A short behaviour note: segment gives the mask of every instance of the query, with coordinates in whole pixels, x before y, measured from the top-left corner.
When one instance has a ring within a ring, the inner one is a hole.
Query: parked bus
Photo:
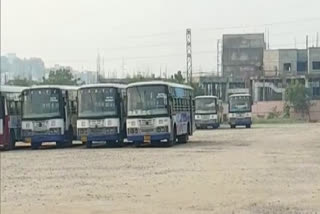
[[[127,138],[137,146],[148,144],[170,146],[174,145],[177,141],[180,143],[187,143],[189,136],[193,134],[194,122],[193,102],[192,98],[193,94],[193,89],[189,86],[165,82],[159,81],[154,81],[150,82],[141,82],[128,85],[127,90]]]
[[[75,136],[76,126],[76,103],[77,87],[67,86],[36,86],[27,89],[22,92],[22,99],[23,103],[22,114],[22,135],[25,142],[31,143],[32,149],[38,149],[44,142],[56,142],[57,147],[71,146]]]
[[[126,130],[125,125],[126,121],[125,94],[126,90],[125,85],[117,84],[95,84],[93,85],[87,85],[79,88],[78,93],[78,116],[77,127],[78,139],[85,143],[86,143],[87,148],[91,148],[94,142],[102,141],[120,146],[122,146],[126,135]]]
[[[236,128],[236,126],[246,126],[246,128],[251,128],[252,122],[252,113],[251,115],[252,109],[252,100],[251,95],[247,94],[234,94],[229,97],[229,113],[228,117],[231,128]]]
[[[22,140],[21,135],[21,92],[26,88],[22,87],[13,86],[9,86],[3,85],[5,86],[0,86],[0,147],[10,150],[14,149],[16,142]]]
[[[199,96],[195,98],[195,123],[197,128],[217,128],[219,127],[222,120],[222,107],[221,103],[216,96]]]

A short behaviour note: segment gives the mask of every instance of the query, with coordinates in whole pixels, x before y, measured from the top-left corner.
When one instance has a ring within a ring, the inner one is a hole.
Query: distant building
[[[308,49],[289,49],[267,50],[264,51],[264,67],[263,71],[264,76],[290,76],[312,74],[320,74],[320,48],[310,48]]]
[[[93,71],[85,71],[81,72],[75,72],[73,73],[74,77],[79,78],[81,82],[84,82],[86,84],[93,84],[97,83],[97,73]]]
[[[7,82],[16,78],[25,79],[36,81],[41,81],[43,76],[45,75],[45,65],[43,61],[39,58],[21,59],[16,56],[16,54],[11,53],[13,54],[9,54],[6,56],[1,56],[1,76],[3,77],[1,81],[2,83],[3,81]]]
[[[223,77],[231,77],[240,78],[246,80],[250,79],[250,77],[260,75],[261,73],[263,62],[263,56],[266,46],[264,39],[264,34],[263,33],[259,34],[241,34],[223,35],[223,42],[222,65]]]

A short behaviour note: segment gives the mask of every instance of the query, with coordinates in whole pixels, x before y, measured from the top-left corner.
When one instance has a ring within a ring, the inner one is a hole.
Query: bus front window
[[[79,92],[79,117],[83,118],[90,117],[98,117],[115,116],[117,115],[116,94],[116,89],[112,88],[89,88],[85,89],[81,89]]]
[[[26,119],[45,119],[49,118],[60,117],[61,115],[60,109],[60,105],[62,105],[60,99],[60,91],[56,89],[33,89],[31,90],[25,91],[23,95],[23,118]]]
[[[216,104],[217,100],[213,98],[197,98],[195,102],[196,113],[199,114],[213,114],[217,113],[217,111]]]
[[[127,93],[128,99],[128,116],[138,116],[155,115],[159,115],[168,114],[167,103],[167,98],[166,87],[157,85],[158,86],[138,86],[129,88]]]
[[[230,104],[229,102],[230,108],[230,112],[251,112],[251,101],[250,97],[246,96],[238,96],[230,98]]]

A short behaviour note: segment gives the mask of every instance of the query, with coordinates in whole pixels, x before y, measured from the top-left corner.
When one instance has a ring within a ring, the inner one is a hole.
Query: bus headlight
[[[116,134],[118,130],[117,127],[110,127],[106,128],[106,134]]]
[[[87,136],[88,134],[88,129],[86,128],[79,128],[78,131],[78,135],[81,136]]]
[[[128,134],[138,134],[138,128],[128,128]]]
[[[215,114],[211,115],[210,116],[209,118],[213,120],[217,119],[217,115],[213,115]]]
[[[158,133],[167,133],[169,129],[168,130],[168,126],[160,126],[162,127],[157,127],[156,129]]]
[[[22,136],[24,137],[28,137],[32,136],[32,130],[22,130]]]
[[[49,130],[49,134],[54,135],[60,135],[61,133],[61,128],[50,128]]]

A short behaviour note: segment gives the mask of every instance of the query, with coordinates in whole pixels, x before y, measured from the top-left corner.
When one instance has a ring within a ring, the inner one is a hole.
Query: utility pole
[[[319,32],[317,32],[316,37],[316,47],[319,47]]]
[[[187,81],[188,83],[192,83],[192,45],[191,40],[192,42],[191,37],[191,29],[187,29],[186,32],[186,45],[187,61]]]
[[[105,79],[106,74],[105,76],[105,70],[104,61],[104,57],[103,55],[102,62],[102,73]]]
[[[222,72],[221,65],[222,64],[221,59],[222,48],[222,44],[220,39],[218,39],[217,44],[217,76],[222,76]]]
[[[268,46],[267,48],[269,51],[270,47],[270,38],[269,27],[267,30],[268,36],[268,41],[267,39],[268,42]]]
[[[100,58],[100,54],[98,50],[97,61],[97,72],[96,70],[97,74],[96,73],[97,77],[97,83],[101,82],[99,81],[99,77],[101,70]]]

